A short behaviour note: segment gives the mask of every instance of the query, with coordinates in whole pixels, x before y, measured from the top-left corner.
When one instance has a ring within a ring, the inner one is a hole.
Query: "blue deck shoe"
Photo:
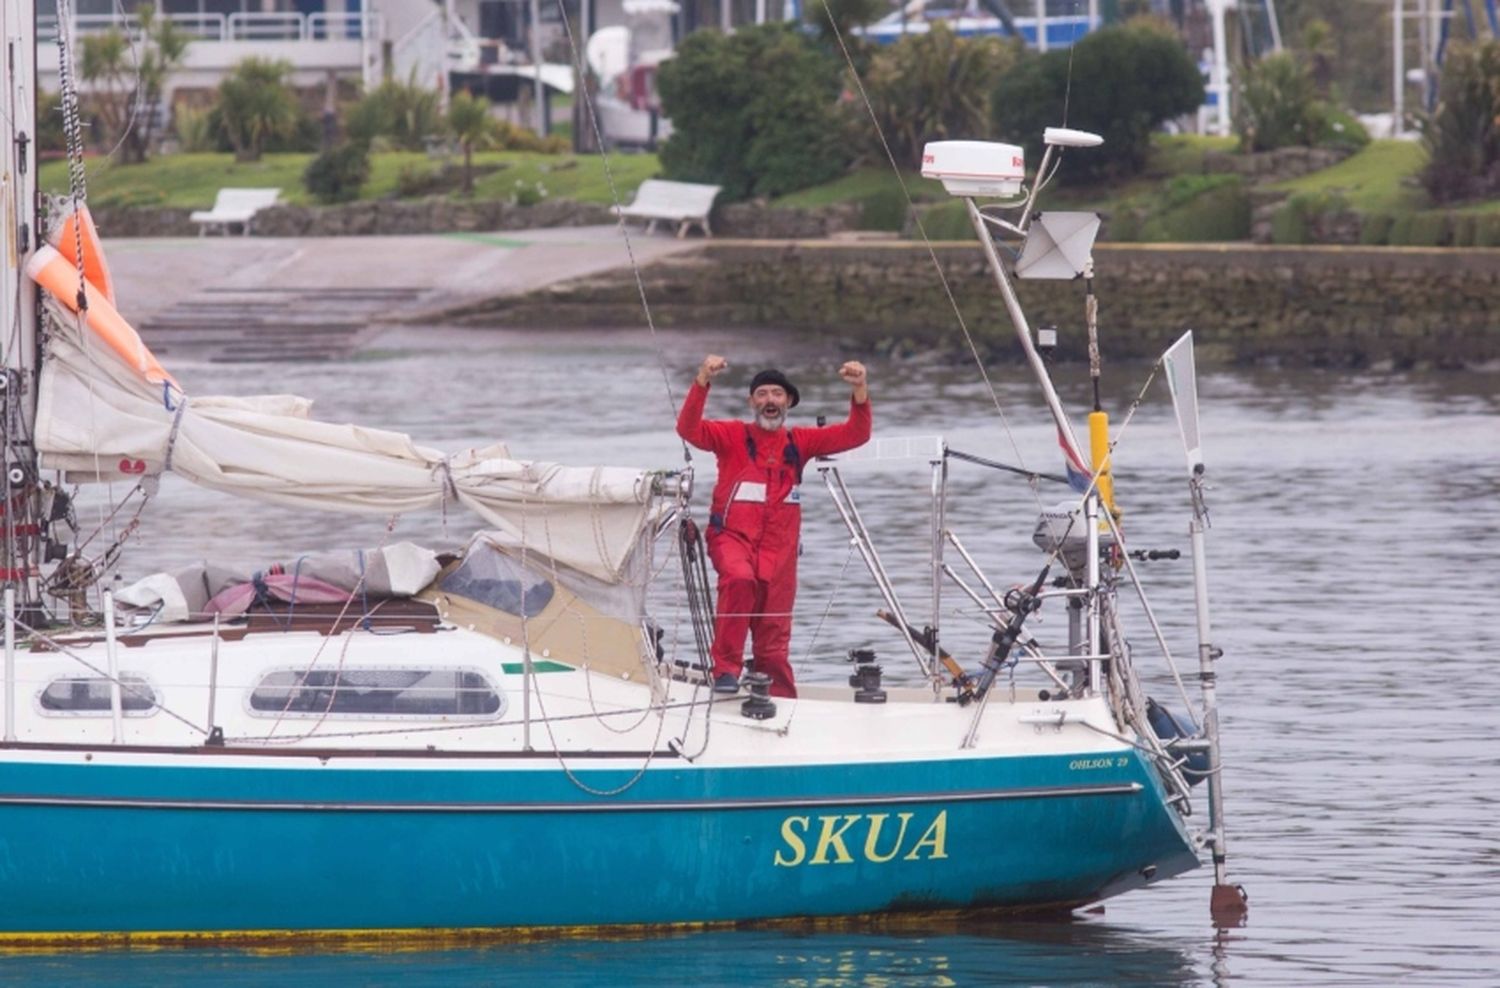
[[[715,675],[713,686],[714,693],[733,694],[739,691],[740,686],[738,676],[728,672]]]

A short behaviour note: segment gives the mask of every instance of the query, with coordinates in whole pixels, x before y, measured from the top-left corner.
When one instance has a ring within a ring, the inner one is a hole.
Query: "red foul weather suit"
[[[706,536],[707,550],[718,575],[718,595],[712,655],[715,675],[741,672],[747,633],[752,636],[756,670],[771,676],[773,696],[797,696],[789,658],[791,616],[796,590],[800,527],[800,484],[803,465],[815,458],[856,448],[870,439],[872,420],[870,402],[851,402],[849,418],[839,425],[766,430],[752,423],[735,420],[703,420],[707,389],[695,381],[679,413],[677,432],[687,443],[716,455],[718,471]]]

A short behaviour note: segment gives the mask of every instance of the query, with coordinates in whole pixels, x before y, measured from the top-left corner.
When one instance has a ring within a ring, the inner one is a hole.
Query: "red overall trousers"
[[[773,696],[797,696],[788,655],[792,612],[795,599],[800,532],[800,483],[803,464],[815,457],[849,450],[869,440],[872,419],[869,402],[852,403],[848,421],[827,427],[766,430],[742,421],[702,419],[707,390],[695,383],[686,398],[678,420],[678,435],[691,444],[716,455],[718,475],[711,501],[711,515],[706,534],[707,549],[719,578],[712,656],[715,674],[741,674],[747,633],[752,638],[755,670],[771,676]]]

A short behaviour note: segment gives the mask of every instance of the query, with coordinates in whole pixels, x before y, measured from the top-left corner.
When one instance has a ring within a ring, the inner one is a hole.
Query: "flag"
[[[1093,480],[1092,471],[1084,464],[1078,453],[1068,441],[1060,427],[1058,433],[1058,440],[1064,455],[1066,474],[1070,486],[1080,494],[1088,492]]]

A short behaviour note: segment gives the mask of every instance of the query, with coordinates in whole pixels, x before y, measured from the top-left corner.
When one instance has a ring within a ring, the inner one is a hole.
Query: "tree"
[[[997,80],[1020,58],[1021,43],[993,38],[960,38],[940,20],[927,33],[907,35],[874,53],[866,86],[878,124],[898,163],[914,168],[919,167],[923,146],[927,141],[952,138],[981,139],[988,136],[992,125],[990,99]]]
[[[446,120],[450,134],[458,142],[463,153],[463,178],[462,191],[465,196],[473,194],[472,152],[477,148],[491,146],[499,140],[499,130],[496,119],[490,114],[490,102],[482,97],[477,97],[467,90],[459,90],[450,99]]]
[[[723,200],[732,201],[756,195],[773,196],[828,181],[840,173],[849,159],[844,133],[846,119],[838,104],[841,65],[811,40],[785,24],[743,27],[730,36],[702,30],[689,36],[659,69],[658,83],[666,115],[672,120],[673,134],[659,151],[663,170],[671,178],[723,185]]]
[[[1087,35],[1072,48],[1024,58],[1001,78],[991,96],[999,135],[1023,142],[1034,159],[1041,153],[1044,128],[1062,125],[1096,132],[1106,139],[1102,148],[1063,157],[1063,172],[1084,180],[1127,177],[1139,173],[1146,164],[1151,132],[1169,119],[1195,111],[1204,101],[1204,86],[1199,70],[1170,26],[1144,17],[1118,27],[1105,28]]]
[[[1500,40],[1491,40],[1481,45],[1457,44],[1449,48],[1442,73],[1437,107],[1423,128],[1423,142],[1430,158],[1422,176],[1423,185],[1435,201],[1446,202],[1500,195]]]
[[[1391,101],[1391,4],[1354,3],[1349,0],[1278,0],[1275,5],[1289,46],[1306,52],[1312,60],[1314,80],[1323,96],[1338,92],[1340,101],[1365,111],[1389,110]],[[1406,33],[1409,44],[1415,44],[1415,22],[1408,22]],[[1457,32],[1464,19],[1454,17],[1449,25]]]
[[[295,131],[299,118],[299,107],[293,94],[284,81],[291,70],[290,63],[252,57],[241,61],[219,85],[217,105],[221,128],[235,151],[236,160],[243,162],[258,160],[269,140],[290,135]]]
[[[134,44],[119,27],[83,37],[79,74],[90,85],[89,106],[101,123],[110,147],[121,147],[125,161],[144,162],[154,143],[160,117],[158,111],[167,79],[182,64],[190,39],[170,19],[157,17],[155,5],[146,2],[136,9],[136,24],[130,32],[139,40]]]
[[[808,0],[803,15],[803,21],[815,32],[823,47],[842,62],[845,50],[862,78],[868,69],[871,57],[877,46],[853,33],[855,29],[881,18],[890,11],[890,5],[884,0]]]
[[[1240,111],[1235,122],[1243,151],[1265,151],[1290,146],[1313,146],[1318,142],[1325,116],[1324,105],[1317,98],[1311,73],[1289,50],[1265,56],[1244,70]]]
[[[439,136],[444,125],[439,96],[436,91],[418,85],[414,75],[405,83],[387,80],[361,98],[347,114],[346,131],[350,140],[372,145],[383,141],[394,149],[421,151],[426,149],[427,142]]]

